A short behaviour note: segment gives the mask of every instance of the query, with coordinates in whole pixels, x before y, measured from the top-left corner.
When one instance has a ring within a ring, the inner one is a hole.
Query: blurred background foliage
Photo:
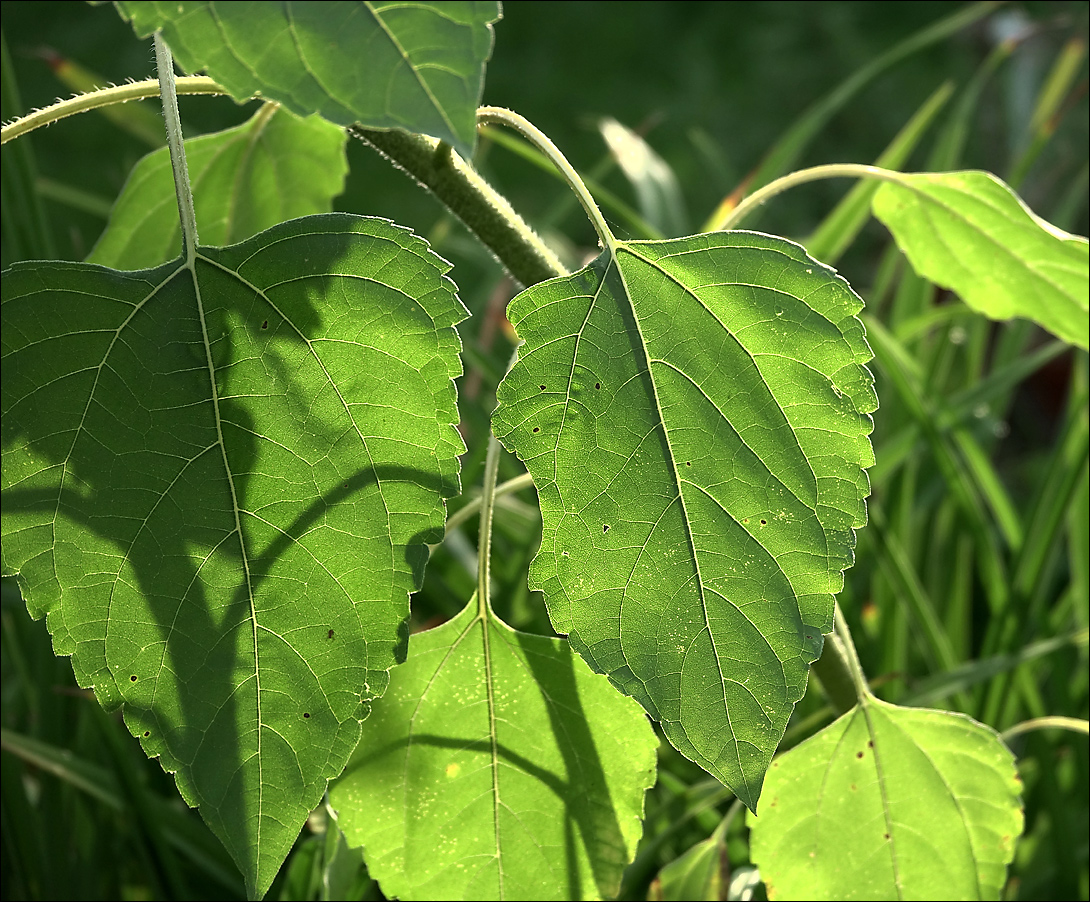
[[[867,302],[881,407],[876,417],[875,498],[841,602],[855,630],[865,668],[887,700],[960,709],[1001,730],[1045,713],[1087,718],[1087,595],[1086,354],[1059,347],[1022,322],[994,327],[904,271],[880,226],[870,222],[836,264]],[[506,3],[482,101],[515,109],[543,129],[578,168],[621,203],[605,210],[620,235],[638,235],[651,219],[639,193],[610,154],[600,124],[609,116],[644,138],[675,176],[673,232],[696,232],[808,110],[911,34],[975,6],[957,2],[552,2]],[[54,659],[44,623],[30,621],[13,580],[3,580],[3,714],[2,893],[4,898],[242,898],[242,884],[228,857],[155,762],[147,762],[116,716],[106,715],[74,684],[68,659]],[[887,67],[861,85],[800,150],[797,165],[874,161],[925,102],[949,82],[951,98],[902,168],[980,168],[1006,177],[1037,213],[1073,232],[1087,235],[1087,2],[991,4],[985,16]],[[3,149],[3,264],[34,256],[81,260],[94,244],[132,165],[158,142],[156,105],[122,107],[121,123],[97,112],[63,121]],[[349,181],[336,209],[393,218],[426,236],[455,265],[452,274],[473,317],[462,326],[467,373],[459,383],[464,437],[463,485],[470,496],[479,480],[494,390],[514,346],[502,312],[515,289],[493,261],[435,201],[360,142],[349,142]],[[746,825],[726,790],[665,745],[658,784],[648,797],[644,844],[622,887],[624,898],[743,898],[748,891]],[[79,89],[153,75],[153,53],[110,8],[79,3],[4,2],[3,121]],[[1011,739],[1026,787],[1027,822],[1006,893],[1009,898],[1088,898],[1088,757],[1085,737],[1044,729]],[[594,233],[566,188],[503,141],[484,136],[476,164],[575,267],[594,249]],[[321,810],[304,831],[268,898],[381,898]],[[550,634],[543,607],[524,581],[541,529],[532,490],[505,499],[496,519],[495,579],[511,625]],[[436,550],[412,614],[418,629],[457,612],[472,592],[476,537],[470,524]],[[823,181],[776,199],[752,226],[804,241],[851,186]],[[222,97],[184,97],[183,122],[189,137],[237,125],[254,112]],[[831,718],[816,688],[801,702],[785,742],[798,743]],[[30,184],[43,212],[43,228],[29,231],[12,198]],[[508,457],[500,479],[521,472]]]

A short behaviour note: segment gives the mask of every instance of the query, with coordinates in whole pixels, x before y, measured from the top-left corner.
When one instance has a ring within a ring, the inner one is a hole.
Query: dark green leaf
[[[288,222],[232,248],[199,250],[193,270],[176,261],[146,272],[121,273],[88,264],[30,263],[8,269],[3,277],[3,572],[16,572],[32,615],[47,614],[56,653],[72,655],[76,678],[108,708],[124,706],[126,722],[149,756],[156,756],[232,853],[252,892],[266,891],[307,815],[354,749],[369,701],[384,690],[388,669],[403,655],[409,592],[419,586],[428,543],[442,534],[445,498],[457,492],[459,441],[452,379],[461,372],[455,323],[465,315],[442,261],[419,238],[385,221],[333,214]]]
[[[481,97],[485,64],[491,55],[493,43],[492,23],[500,18],[498,2],[454,2],[319,2],[302,2],[268,3],[206,2],[116,2],[116,6],[141,38],[161,29],[179,65],[191,74],[204,70],[240,101],[256,95],[281,103],[302,117],[316,112],[342,127],[358,122],[368,128],[399,128],[447,141],[469,159],[476,141],[476,111]]]
[[[853,558],[854,530],[864,524],[872,412],[877,404],[866,362],[872,357],[856,314],[863,304],[845,282],[789,241],[755,233],[729,231],[672,241],[623,243],[577,274],[537,285],[513,300],[508,315],[524,342],[519,361],[501,385],[494,427],[500,439],[528,465],[538,491],[544,522],[542,545],[531,571],[532,586],[543,590],[554,626],[584,657],[659,720],[673,745],[719,778],[754,807],[764,774],[832,621],[832,598]]]

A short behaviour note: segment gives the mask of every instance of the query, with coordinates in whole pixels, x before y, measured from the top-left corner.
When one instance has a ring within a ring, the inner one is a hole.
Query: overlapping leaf
[[[442,261],[416,236],[385,221],[333,214],[288,222],[232,248],[200,250],[193,271],[178,262],[129,274],[83,264],[29,263],[6,270],[3,280],[3,572],[16,572],[32,614],[47,614],[56,652],[72,655],[76,677],[108,707],[124,706],[127,724],[149,755],[158,756],[234,856],[252,892],[264,893],[328,779],[341,771],[357,741],[360,721],[404,649],[408,594],[419,583],[428,541],[442,533],[444,503],[458,489],[454,378],[460,371],[460,343],[453,325],[465,315]]]
[[[330,212],[333,199],[342,192],[347,171],[344,131],[316,116],[301,119],[283,108],[265,104],[245,125],[184,141],[201,241],[206,245],[221,246],[239,242],[281,222],[306,215]],[[153,267],[174,258],[181,243],[177,205],[169,153],[165,147],[142,158],[134,168],[112,210],[108,226],[86,261],[128,271]]]
[[[752,829],[752,853],[772,899],[998,899],[1023,823],[1019,799],[1020,787],[1012,756],[993,731],[962,715],[933,710],[900,708],[870,698],[814,737],[778,758],[770,771]]]
[[[662,242],[625,242],[575,275],[534,286],[513,300],[508,315],[525,344],[501,388],[493,426],[501,440],[525,462],[536,484],[545,525],[541,548],[531,570],[532,585],[543,590],[553,624],[594,667],[643,704],[677,748],[725,782],[751,807],[756,804],[763,776],[832,619],[832,599],[852,558],[854,530],[865,522],[866,467],[872,463],[869,413],[878,405],[866,364],[871,354],[856,316],[862,303],[845,282],[789,241],[754,233],[728,232]]]
[[[654,781],[656,738],[640,708],[588,669],[563,641],[516,632],[494,619],[478,617],[475,601],[452,621],[410,639],[408,660],[391,674],[390,689],[376,704],[349,767],[330,792],[340,825],[351,842],[363,844],[368,868],[388,896],[403,899],[588,899],[613,897],[642,832],[643,795]]]
[[[305,116],[315,112],[342,126],[358,123],[370,128],[399,128],[445,140],[469,159],[476,142],[476,113],[483,87],[484,67],[493,49],[492,23],[500,18],[498,2],[466,0],[404,3],[387,0],[368,2],[307,1],[278,3],[198,2],[116,2],[116,6],[141,38],[161,29],[178,63],[190,74],[204,70],[240,101],[259,94]]]
[[[890,230],[919,275],[957,292],[970,307],[994,319],[1027,318],[1085,350],[1090,346],[1090,301],[1086,287],[1090,276],[1090,242],[1085,238],[1069,234],[1037,218],[1003,182],[986,172],[898,174],[897,181],[883,184],[873,199],[873,212]]]

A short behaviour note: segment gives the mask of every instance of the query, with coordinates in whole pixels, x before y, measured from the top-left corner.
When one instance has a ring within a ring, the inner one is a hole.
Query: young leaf
[[[960,714],[924,709],[899,708],[871,698],[807,741],[779,757],[772,765],[758,811],[751,824],[752,852],[772,899],[904,898],[998,899],[1023,821],[1019,798],[1021,788],[1012,756],[992,730]]]
[[[631,861],[642,830],[643,796],[654,781],[656,738],[640,708],[587,668],[564,641],[520,633],[493,619],[480,618],[474,602],[445,625],[410,638],[408,660],[392,672],[389,690],[376,704],[346,773],[333,785],[330,797],[348,841],[363,844],[368,868],[387,896],[403,899],[591,899],[615,897],[623,869]]]
[[[245,125],[184,141],[201,239],[210,247],[237,243],[284,220],[330,211],[333,199],[342,192],[347,169],[345,154],[346,132],[318,117],[301,118],[270,103],[261,107]],[[111,211],[110,222],[86,261],[117,269],[130,270],[153,267],[175,258],[180,242],[179,219],[169,152],[165,146],[139,160]]]
[[[342,127],[356,123],[375,129],[395,128],[426,134],[452,144],[465,158],[471,158],[476,139],[476,113],[483,87],[484,69],[493,47],[492,24],[501,17],[495,0],[446,2],[307,2],[263,3],[205,2],[119,2],[115,4],[141,38],[161,29],[179,65],[191,74],[204,70],[240,102],[256,95],[278,102],[304,117],[316,112]]]
[[[445,499],[459,489],[454,378],[461,372],[456,324],[466,314],[445,274],[448,267],[417,236],[386,221],[331,214],[284,223],[232,248],[199,250],[193,270],[176,261],[152,270],[126,274],[86,264],[27,263],[3,273],[3,573],[16,572],[32,615],[47,614],[56,653],[71,655],[76,678],[108,708],[123,706],[127,725],[150,756],[156,756],[229,849],[253,893],[266,891],[307,815],[354,749],[370,700],[383,692],[389,668],[403,656],[409,592],[419,586],[428,543],[442,534]]]
[[[1086,350],[1090,344],[1087,285],[1090,274],[1087,239],[1064,232],[1036,217],[1006,185],[990,173],[977,172],[898,174],[897,183],[885,182],[874,197],[873,213],[887,226],[919,275],[958,293],[969,306],[991,318],[1003,320],[1018,316],[1030,319],[1066,341]]]
[[[878,405],[866,363],[872,357],[856,314],[863,304],[842,279],[786,239],[735,231],[660,242],[621,243],[575,275],[535,285],[512,301],[508,315],[524,343],[518,362],[501,385],[494,425],[497,436],[526,463],[538,490],[544,525],[541,548],[531,570],[531,585],[543,590],[554,626],[587,661],[658,718],[673,745],[728,785],[748,806],[755,806],[766,769],[832,621],[832,600],[852,559],[854,529],[864,524],[872,410]]]

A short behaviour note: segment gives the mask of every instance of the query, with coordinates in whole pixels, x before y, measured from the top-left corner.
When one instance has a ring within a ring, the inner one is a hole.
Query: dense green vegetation
[[[3,883],[10,898],[705,898],[886,896],[1087,898],[1088,505],[1086,4],[626,4],[512,4],[454,3],[400,12],[387,4],[267,5],[206,19],[202,4],[50,5],[6,3],[4,23],[4,124],[68,91],[154,74],[144,36],[161,27],[180,67],[212,78],[178,82],[192,200],[167,152],[155,101],[106,105],[4,144],[3,161],[4,358]],[[395,36],[401,59],[362,39],[379,26]],[[280,101],[240,105],[193,90]]]

